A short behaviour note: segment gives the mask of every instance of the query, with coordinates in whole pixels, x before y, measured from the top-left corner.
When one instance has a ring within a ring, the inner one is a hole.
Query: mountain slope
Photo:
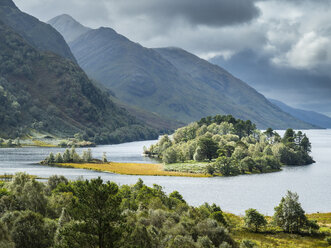
[[[69,137],[81,132],[85,138],[100,143],[114,143],[158,137],[156,133],[145,127],[123,109],[116,106],[106,95],[96,88],[76,63],[49,52],[40,52],[31,46],[19,35],[6,25],[0,21],[0,103],[0,137],[15,137],[27,134],[31,131],[46,132],[61,137]]]
[[[48,21],[48,23],[52,26],[62,34],[67,43],[73,41],[81,35],[91,30],[90,28],[86,27],[79,23],[70,16],[66,14],[65,14],[58,16]]]
[[[165,117],[187,123],[208,115],[223,114],[232,114],[238,118],[251,120],[257,124],[259,128],[273,127],[278,129],[291,127],[296,128],[312,128],[312,125],[303,122],[294,118],[273,105],[259,93],[221,68],[211,64],[181,49],[149,49],[131,41],[109,28],[100,28],[95,30],[91,30],[80,36],[69,45],[78,62],[88,75],[113,91],[119,99],[127,104],[136,106]]]
[[[16,6],[12,0],[0,0],[0,20],[4,23],[12,28],[16,32],[22,36],[29,44],[42,51],[50,51],[59,55],[65,58],[72,59],[70,60],[75,61],[75,59],[70,50],[70,49],[63,38],[60,33],[55,30],[52,26],[39,21],[38,19],[20,11]]]
[[[306,128],[310,125],[297,120],[287,113],[280,111],[276,108],[261,94],[254,89],[232,75],[220,67],[212,64],[182,49],[174,48],[160,48],[155,50],[174,65],[180,70],[188,74],[202,86],[204,92],[208,93],[208,96],[213,96],[215,107],[217,107],[225,114],[231,114],[239,118],[257,121],[259,128],[272,127],[286,128],[291,127]]]
[[[271,102],[277,106],[284,111],[301,120],[323,128],[331,128],[331,118],[327,116],[313,111],[309,111],[295,108],[291,107],[280,101],[273,99],[269,99],[270,103]]]
[[[329,76],[318,73],[313,70],[299,69],[286,66],[278,65],[272,62],[270,54],[259,51],[255,51],[247,49],[235,54],[229,58],[223,58],[223,56],[217,56],[210,60],[211,62],[220,66],[238,77],[269,98],[276,98],[291,105],[295,103],[300,108],[319,112],[324,114],[331,115],[331,97],[331,87],[329,87],[331,81]]]

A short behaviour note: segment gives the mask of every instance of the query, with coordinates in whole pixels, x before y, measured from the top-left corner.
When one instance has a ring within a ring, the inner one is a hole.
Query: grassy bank
[[[168,171],[164,170],[163,164],[151,164],[129,163],[123,163],[111,162],[109,163],[62,163],[54,164],[57,166],[74,168],[87,169],[113,173],[129,175],[137,175],[160,176],[170,176],[191,177],[209,177],[209,175],[202,173],[194,173],[184,172]]]
[[[292,234],[283,232],[282,230],[272,225],[271,226],[272,218],[270,217],[266,217],[269,224],[265,227],[258,233],[253,232],[247,229],[244,224],[244,217],[228,213],[225,213],[227,219],[230,224],[231,232],[232,236],[236,241],[240,242],[248,239],[255,242],[261,248],[272,248],[276,247],[283,248],[308,248],[327,247],[331,247],[325,240],[326,235],[331,235],[331,213],[321,213],[307,214],[308,219],[312,220],[316,220],[320,228],[316,233],[312,234],[307,233],[297,234]]]

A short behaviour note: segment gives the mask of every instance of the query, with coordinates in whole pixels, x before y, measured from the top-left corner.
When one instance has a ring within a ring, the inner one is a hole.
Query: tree
[[[92,156],[92,152],[90,148],[86,151],[83,151],[83,153],[82,158],[83,162],[91,162],[93,158]]]
[[[71,158],[69,149],[67,148],[63,154],[63,162],[66,163],[73,161],[71,159]]]
[[[231,158],[223,156],[222,156],[218,158],[217,159],[214,165],[217,171],[221,173],[222,175],[226,176],[235,175],[239,173],[239,171],[238,167],[233,164],[235,162]]]
[[[275,224],[280,227],[286,232],[291,232],[289,233],[298,232],[307,225],[307,217],[305,216],[305,212],[302,208],[300,203],[299,202],[299,196],[295,193],[290,192],[292,191],[288,191],[286,196],[282,198],[280,204],[276,207],[275,208],[275,213],[273,217]]]
[[[267,223],[267,222],[264,216],[261,214],[255,209],[249,208],[251,209],[246,210],[244,219],[245,223],[246,226],[251,229],[254,229],[255,232],[258,232],[261,227],[266,225]]]
[[[109,183],[111,182],[104,183],[102,179],[100,178],[89,180],[91,181],[78,182],[75,186],[75,194],[77,198],[77,202],[72,210],[71,214],[75,219],[83,221],[86,223],[84,226],[85,233],[90,235],[91,238],[96,237],[96,245],[100,248],[113,247],[113,243],[116,239],[115,230],[116,229],[114,223],[120,219],[120,208],[121,199],[118,193],[118,186],[114,183]]]
[[[182,196],[178,191],[173,191],[173,192],[169,194],[169,198],[173,198],[178,200],[184,203],[185,203],[185,201]]]
[[[274,133],[272,128],[269,128],[264,132],[268,138],[270,138],[274,136]]]
[[[177,154],[176,150],[172,147],[169,147],[163,154],[162,162],[163,161],[165,163],[173,163],[177,162]]]
[[[47,184],[48,187],[50,191],[54,190],[60,183],[68,184],[68,179],[63,176],[54,175],[50,177],[49,178]]]
[[[62,153],[57,153],[55,157],[55,163],[63,163],[63,158],[61,154]]]
[[[108,162],[106,154],[106,152],[104,152],[102,157],[102,161],[103,163],[107,163]]]
[[[51,164],[53,164],[55,162],[55,158],[53,153],[51,152],[49,155],[48,159],[48,163]]]
[[[295,141],[295,131],[293,129],[289,128],[290,129],[287,129],[284,135],[283,140],[284,143],[290,142],[291,143]]]
[[[309,140],[306,135],[303,135],[303,137],[300,142],[299,144],[301,148],[302,148],[304,152],[308,153],[311,152],[311,144]]]
[[[206,137],[201,137],[198,142],[198,146],[201,148],[201,152],[203,155],[205,157],[211,161],[211,160],[217,156],[218,144],[210,138]]]
[[[14,223],[12,230],[12,238],[15,243],[15,248],[25,248],[30,247],[39,248],[50,247],[52,243],[54,233],[48,233],[45,227],[45,223],[43,217],[39,214],[30,211],[26,211],[20,216],[17,219]]]

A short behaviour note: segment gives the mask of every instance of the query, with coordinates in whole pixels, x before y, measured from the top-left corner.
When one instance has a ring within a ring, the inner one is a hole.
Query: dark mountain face
[[[301,120],[323,128],[331,128],[331,118],[327,116],[313,111],[309,111],[295,108],[291,107],[284,103],[280,101],[272,99],[269,99],[272,103],[284,111]]]
[[[48,23],[59,31],[63,36],[67,43],[73,41],[81,35],[87,32],[91,29],[82,25],[75,20],[70,16],[66,14],[65,14],[58,16],[48,21]]]
[[[76,133],[82,133],[85,137],[98,143],[113,143],[157,137],[156,133],[146,128],[138,122],[123,109],[118,107],[110,101],[109,97],[96,88],[76,63],[49,52],[40,52],[31,46],[20,36],[4,23],[0,22],[0,103],[0,137],[15,137],[24,135],[33,130],[49,133],[61,137],[69,137]]]
[[[131,41],[109,28],[101,28],[96,30],[91,30],[80,36],[69,45],[78,62],[91,78],[95,79],[106,87],[112,90],[121,101],[167,117],[187,123],[208,115],[223,114],[232,114],[238,118],[251,120],[257,124],[259,128],[286,128],[290,127],[301,128],[309,128],[313,126],[294,118],[273,105],[259,93],[221,68],[197,57],[183,50],[170,48],[162,49],[149,49]]]
[[[63,57],[75,61],[75,59],[70,50],[68,46],[60,33],[56,31],[53,27],[40,21],[36,18],[22,12],[15,5],[12,0],[0,0],[0,20],[4,23],[10,27],[16,32],[22,36],[28,43],[37,49],[43,51],[50,51]]]

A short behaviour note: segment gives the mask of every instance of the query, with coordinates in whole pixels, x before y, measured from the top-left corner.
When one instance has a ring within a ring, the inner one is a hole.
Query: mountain
[[[68,43],[79,64],[87,73],[91,77],[113,91],[118,98],[125,103],[153,112],[165,117],[186,123],[194,121],[208,115],[223,114],[231,114],[238,118],[249,119],[257,124],[260,129],[270,127],[281,129],[290,127],[297,128],[312,128],[313,126],[296,119],[273,105],[267,99],[252,88],[223,69],[197,57],[181,49],[174,48],[150,49],[133,42],[109,28],[93,29],[81,35],[75,40]]]
[[[285,112],[286,112],[297,118],[305,122],[324,128],[331,128],[331,118],[327,116],[313,111],[309,111],[295,108],[291,107],[280,101],[274,99],[270,99],[268,100],[277,106]]]
[[[70,50],[70,49],[60,33],[53,28],[52,26],[47,24],[40,21],[36,18],[20,11],[16,6],[12,0],[0,0],[0,20],[5,24],[9,26],[16,32],[22,36],[27,42],[35,48],[42,51],[50,51],[63,57],[75,61],[75,59]]]
[[[238,77],[263,94],[268,98],[274,98],[292,105],[294,104],[300,108],[319,112],[331,116],[330,108],[331,104],[331,86],[331,80],[329,76],[321,74],[314,70],[293,68],[285,65],[280,66],[273,63],[269,53],[247,49],[240,52],[226,59],[222,56],[217,56],[210,60],[210,62],[219,65]]]
[[[110,100],[109,95],[104,93],[92,83],[82,69],[75,63],[56,54],[37,50],[11,28],[0,21],[0,136],[7,138],[28,135],[32,131],[51,134],[58,137],[71,137],[77,133],[83,134],[84,138],[99,143],[117,143],[127,141],[156,138],[158,133],[148,128]]]
[[[89,28],[84,26],[78,22],[70,16],[66,14],[65,14],[58,16],[48,21],[49,24],[54,27],[62,34],[67,43],[73,41],[81,35],[92,29]]]

